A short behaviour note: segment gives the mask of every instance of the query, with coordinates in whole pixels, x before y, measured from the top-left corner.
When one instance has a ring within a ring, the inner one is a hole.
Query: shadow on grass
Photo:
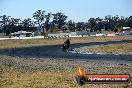
[[[56,58],[54,59],[60,58],[75,59],[83,59],[98,60],[118,60],[116,61],[120,60],[127,61],[132,61],[132,55],[97,55],[93,54],[89,55],[76,54],[68,53],[62,51],[61,48],[62,45],[46,45],[44,46],[36,46],[30,47],[18,48],[4,49],[0,49],[0,55],[16,56],[22,57],[26,57],[41,58]],[[99,45],[116,44],[131,43],[132,43],[132,40],[124,40],[120,41],[116,41],[100,42],[95,42],[85,43],[81,43],[71,44],[71,45],[70,49],[77,48],[84,46]]]

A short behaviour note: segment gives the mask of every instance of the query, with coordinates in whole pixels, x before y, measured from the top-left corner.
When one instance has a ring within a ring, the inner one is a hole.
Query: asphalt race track
[[[132,55],[105,55],[89,54],[91,55],[84,54],[80,54],[74,53],[76,54],[65,52],[62,51],[61,48],[62,45],[45,45],[43,46],[27,47],[23,48],[19,48],[5,49],[0,49],[0,55],[15,56],[23,57],[27,58],[28,57],[43,58],[49,58],[62,59],[60,58],[69,59],[81,59],[96,60],[105,60],[110,61],[108,60],[113,61],[132,61]],[[97,42],[83,43],[71,44],[70,49],[78,48],[84,46],[99,45],[115,44],[128,43],[132,43],[132,40],[126,40],[122,41],[117,41],[101,42]]]

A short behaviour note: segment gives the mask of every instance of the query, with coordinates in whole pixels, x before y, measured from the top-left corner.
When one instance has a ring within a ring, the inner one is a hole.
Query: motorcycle
[[[69,47],[65,42],[61,48],[63,51],[66,51]]]

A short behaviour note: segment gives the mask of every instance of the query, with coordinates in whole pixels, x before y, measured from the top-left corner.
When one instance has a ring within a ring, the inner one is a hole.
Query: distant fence
[[[80,35],[74,35],[76,36],[70,35],[65,35],[63,36],[39,36],[27,37],[17,37],[5,38],[0,38],[0,40],[4,40],[15,39],[36,39],[49,38],[72,38],[83,37]]]
[[[11,37],[11,38],[4,38],[4,37],[3,38],[0,38],[0,40],[7,40],[7,39],[41,39],[41,38],[79,38],[79,37],[90,37],[90,36],[117,36],[115,34],[107,34],[107,35],[106,34],[97,34],[93,32],[88,35],[88,34],[87,35],[83,33],[83,35],[77,33],[77,34],[73,33],[48,34],[47,36],[31,36],[31,37]],[[81,32],[80,32],[81,33]],[[77,35],[78,34],[78,35]]]

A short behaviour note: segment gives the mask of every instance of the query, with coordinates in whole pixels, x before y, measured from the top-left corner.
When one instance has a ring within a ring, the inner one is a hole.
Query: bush
[[[57,32],[61,31],[61,29],[55,28],[53,29],[51,29],[50,32],[53,33],[59,33]]]
[[[47,32],[41,32],[41,35],[47,35],[49,33]]]

